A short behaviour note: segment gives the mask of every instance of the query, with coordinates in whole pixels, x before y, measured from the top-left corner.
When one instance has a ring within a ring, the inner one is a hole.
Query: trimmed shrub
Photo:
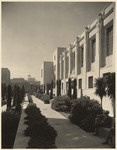
[[[49,104],[50,96],[46,94],[43,94],[40,99],[46,104]]]
[[[51,90],[50,95],[50,99],[53,99],[53,80],[51,83]]]
[[[17,92],[16,105],[16,111],[21,111],[21,90],[19,86],[15,87],[17,88]]]
[[[71,107],[71,101],[69,97],[65,95],[61,96],[59,96],[54,98],[51,106],[52,108],[53,109],[57,111],[64,111],[62,112],[70,111]]]
[[[54,128],[49,125],[46,118],[42,115],[39,108],[37,108],[35,104],[28,105],[26,109],[25,110],[26,115],[27,113],[27,117],[25,117],[25,122],[28,126],[24,132],[25,136],[30,136],[30,141],[29,139],[28,145],[29,147],[27,148],[54,148],[55,146],[55,139],[57,135],[57,133],[54,129]]]
[[[8,85],[8,92],[7,105],[7,109],[10,109],[11,107],[11,92],[12,90],[11,85]]]
[[[33,94],[35,97],[40,99],[41,98],[43,94],[41,94],[37,92],[33,92]]]
[[[33,100],[30,94],[27,94],[29,102],[29,103],[33,103]]]
[[[13,148],[13,146],[17,130],[18,126],[21,113],[22,112],[9,111],[5,111],[7,112],[2,112],[2,148]]]
[[[2,100],[2,104],[1,102],[2,106],[8,103],[7,102],[6,100]]]
[[[90,99],[89,97],[83,97],[78,99],[77,99],[72,102],[71,109],[71,114],[69,118],[71,122],[76,124],[84,130],[88,132],[94,131],[95,129],[95,119],[97,115],[97,114],[101,114],[103,110],[102,110],[101,106],[98,102],[98,101]]]
[[[71,79],[69,77],[68,82],[68,97],[72,98],[71,97]]]
[[[77,84],[77,80],[75,79],[74,78],[73,85],[73,99],[76,99],[77,97],[77,87],[76,89]]]

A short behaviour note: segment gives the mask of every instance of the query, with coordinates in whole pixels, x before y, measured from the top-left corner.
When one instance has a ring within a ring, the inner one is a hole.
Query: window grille
[[[111,55],[113,51],[113,26],[112,26],[108,28],[107,31],[107,56]]]
[[[82,89],[82,79],[79,79],[79,89]]]
[[[93,88],[93,76],[92,76],[90,77],[89,78],[89,88]]]

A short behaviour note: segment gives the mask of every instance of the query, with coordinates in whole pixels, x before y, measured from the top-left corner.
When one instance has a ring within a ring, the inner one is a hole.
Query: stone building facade
[[[42,79],[40,81],[41,87],[43,91],[47,92],[47,84],[51,84],[51,83],[53,80],[53,62],[48,61],[44,61],[42,65],[41,64],[41,68],[40,72],[41,70],[41,75],[40,79]]]
[[[71,78],[72,82],[76,77],[77,81],[77,96],[80,97],[81,95],[81,89],[84,96],[85,95],[86,95],[97,100],[101,100],[94,94],[95,90],[94,83],[95,83],[95,79],[101,77],[105,76],[107,73],[111,72],[115,72],[115,3],[109,3],[109,5],[101,11],[101,12],[85,29],[68,48],[64,49],[64,50],[61,54],[56,57],[59,58],[55,64],[54,60],[53,59],[54,65],[56,64],[57,65],[56,70],[54,73],[56,78],[55,80],[61,79],[61,92],[62,94],[66,94],[68,89],[68,79]],[[108,97],[104,97],[103,100],[103,105],[104,109],[106,109],[110,110],[111,115],[112,113],[111,102]],[[55,96],[56,94],[56,87],[55,89]],[[55,52],[53,56],[55,55],[56,51]]]
[[[63,47],[57,47],[53,54],[53,71],[54,77],[53,75],[54,87],[54,92],[53,90],[54,95],[57,95],[57,86],[56,82],[59,78],[60,80],[60,63],[59,62],[60,56],[63,52],[64,51],[67,49]]]

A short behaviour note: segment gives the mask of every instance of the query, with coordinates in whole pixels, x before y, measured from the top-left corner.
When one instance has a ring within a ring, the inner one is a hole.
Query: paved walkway
[[[45,104],[40,100],[33,96],[32,96],[34,104],[35,102],[38,108],[39,107],[41,111],[41,112],[44,116],[48,118],[48,121],[51,126],[53,126],[55,130],[56,130],[58,135],[56,139],[56,144],[57,148],[109,148],[109,146],[108,145],[104,145],[102,144],[104,141],[98,137],[92,135],[88,133],[87,133],[83,130],[77,126],[73,124],[67,119],[61,115],[61,114],[57,112],[52,109],[50,104]]]
[[[1,110],[2,112],[6,111],[7,105],[5,105],[7,104],[3,105]]]
[[[27,144],[29,140],[29,137],[24,136],[24,133],[23,135],[25,128],[26,130],[27,125],[24,124],[24,117],[26,117],[26,115],[24,111],[27,106],[29,102],[28,103],[28,98],[26,95],[25,100],[22,105],[22,110],[21,117],[19,123],[17,132],[14,144],[13,148],[25,148],[29,145]]]

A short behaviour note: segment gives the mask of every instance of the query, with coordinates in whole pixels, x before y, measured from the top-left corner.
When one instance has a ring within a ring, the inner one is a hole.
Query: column
[[[66,58],[67,56],[66,51],[64,51],[64,79],[66,79]]]
[[[62,79],[62,60],[61,55],[59,60],[60,66],[60,79]]]
[[[115,38],[116,34],[116,24],[115,15],[116,9],[115,8],[116,8],[114,4],[114,10],[113,24],[113,61],[112,65],[114,73],[116,71],[115,66],[115,62],[116,64],[115,58],[116,54],[115,49],[116,45],[115,47],[116,37]]]
[[[84,59],[83,68],[83,81],[82,85],[83,83],[83,88],[84,90],[87,89],[87,73],[86,75],[87,71],[86,69],[88,68],[86,68],[87,64],[87,55],[88,41],[88,29],[86,26],[85,30],[84,41],[84,54],[83,61]],[[85,94],[85,93],[84,92],[84,94]]]
[[[76,78],[78,74],[78,52],[79,42],[79,38],[77,37],[75,44],[75,74]]]
[[[102,14],[99,14],[98,19],[97,17],[96,27],[96,31],[97,29],[96,34],[96,46],[95,61],[95,70],[96,74],[95,78],[101,77],[100,76],[100,62],[101,64],[100,60],[100,56],[102,49],[102,45],[101,47],[102,43]]]
[[[69,73],[68,74],[70,78],[71,72],[71,52],[72,48],[71,50],[71,45],[70,43],[69,52]]]
[[[66,62],[67,54],[65,50],[64,53],[64,87],[63,85],[64,89],[64,94],[66,94]]]

